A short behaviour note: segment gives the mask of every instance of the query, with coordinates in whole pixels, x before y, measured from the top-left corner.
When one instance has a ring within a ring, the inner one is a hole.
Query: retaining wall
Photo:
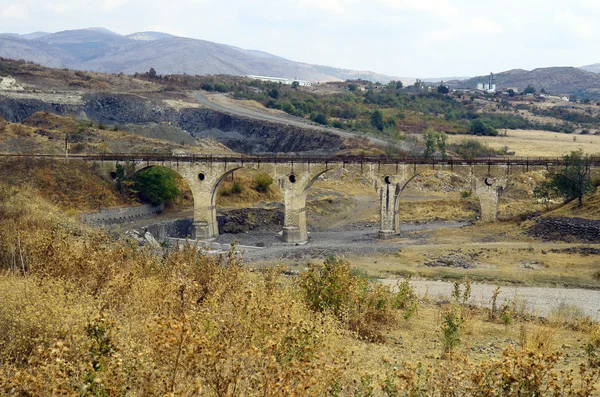
[[[584,241],[595,242],[600,241],[600,221],[581,218],[554,217],[550,218],[541,218],[537,219],[536,223],[528,232],[534,236],[548,240],[564,240],[575,239]]]
[[[151,217],[162,212],[164,208],[164,204],[158,206],[146,205],[127,207],[104,209],[98,212],[88,213],[81,214],[81,221],[84,223],[99,225],[109,225],[123,223]]]

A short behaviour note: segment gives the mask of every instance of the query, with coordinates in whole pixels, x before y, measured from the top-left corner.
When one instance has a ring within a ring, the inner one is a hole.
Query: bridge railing
[[[439,159],[414,156],[398,156],[394,157],[382,156],[317,155],[293,155],[289,154],[281,155],[266,154],[258,155],[241,155],[237,154],[221,155],[187,154],[178,155],[149,153],[122,154],[118,153],[102,153],[98,154],[69,154],[67,158],[88,161],[118,161],[127,162],[131,161],[154,162],[190,162],[195,163],[199,162],[262,163],[288,163],[292,162],[301,163],[385,164],[450,165],[498,165],[531,166],[555,166],[564,165],[564,158],[550,157],[482,157],[465,159],[456,157],[444,159]],[[63,159],[67,156],[45,154],[23,153],[16,154],[12,153],[6,154],[0,153],[0,157],[9,158],[30,158]],[[585,159],[586,163],[591,166],[600,166],[600,157],[593,156]]]

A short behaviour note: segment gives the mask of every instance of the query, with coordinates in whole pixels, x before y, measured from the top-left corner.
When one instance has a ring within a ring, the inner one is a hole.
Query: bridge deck
[[[238,163],[295,163],[378,164],[410,164],[451,165],[499,165],[548,166],[555,166],[564,165],[564,158],[546,157],[492,157],[465,159],[459,158],[435,159],[422,157],[350,156],[327,156],[323,155],[305,156],[282,155],[173,155],[140,153],[136,154],[120,154],[116,153],[94,154],[69,154],[68,157],[60,155],[21,153],[23,154],[0,154],[0,158],[22,158],[75,159],[87,161],[137,161],[198,163],[203,162]],[[600,157],[590,157],[584,160],[588,166],[600,166]]]

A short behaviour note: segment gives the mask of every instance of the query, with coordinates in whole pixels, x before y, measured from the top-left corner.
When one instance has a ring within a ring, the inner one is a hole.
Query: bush
[[[180,192],[176,185],[174,171],[165,168],[157,167],[152,168],[138,172],[132,178],[134,191],[138,194],[140,200],[156,206],[172,200],[180,194]]]
[[[327,125],[329,124],[328,119],[326,115],[322,113],[313,113],[310,118],[312,121],[318,123],[318,124]]]
[[[463,323],[462,312],[458,306],[451,305],[451,306],[445,309],[442,315],[442,325],[441,329],[442,333],[442,341],[444,353],[449,353],[461,343],[461,328]]]
[[[489,157],[494,156],[497,154],[495,150],[480,142],[475,139],[466,139],[456,144],[452,145],[452,149],[460,156],[465,159],[473,159],[479,157]]]
[[[498,135],[498,131],[489,125],[485,122],[479,119],[473,119],[470,124],[469,132],[474,135],[494,136]]]
[[[259,192],[264,193],[268,192],[269,189],[274,180],[271,176],[265,173],[260,173],[262,174],[257,175],[254,180],[254,186],[255,190]]]
[[[381,340],[383,330],[388,326],[396,321],[396,310],[400,309],[405,310],[405,318],[409,318],[416,310],[416,297],[411,286],[406,282],[399,285],[399,292],[395,293],[388,288],[378,284],[374,285],[361,273],[354,273],[350,268],[348,262],[336,257],[330,257],[321,265],[311,266],[301,279],[300,284],[306,302],[313,311],[319,312],[330,313],[343,323],[362,337],[374,341]]]
[[[244,190],[244,189],[241,183],[237,180],[235,180],[232,185],[231,189],[231,193],[234,194],[238,195],[242,193]]]

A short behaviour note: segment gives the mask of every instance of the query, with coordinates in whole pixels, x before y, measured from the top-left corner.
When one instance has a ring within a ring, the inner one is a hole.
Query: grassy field
[[[600,153],[600,136],[592,135],[568,134],[559,133],[544,131],[522,130],[502,130],[499,135],[494,137],[454,135],[448,135],[448,141],[450,144],[460,142],[466,139],[474,139],[486,144],[495,149],[500,149],[506,146],[510,151],[514,151],[516,156],[525,157],[558,157],[580,149],[589,154],[595,154]]]

